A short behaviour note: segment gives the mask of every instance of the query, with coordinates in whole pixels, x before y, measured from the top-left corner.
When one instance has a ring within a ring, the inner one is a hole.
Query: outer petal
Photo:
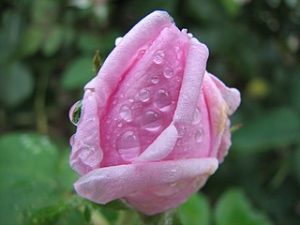
[[[75,184],[75,189],[78,194],[90,200],[101,204],[106,203],[115,199],[122,198],[138,192],[145,191],[153,187],[153,188],[167,184],[170,184],[187,179],[192,179],[201,176],[207,177],[213,173],[214,173],[218,165],[217,160],[213,158],[203,158],[201,159],[193,159],[173,161],[155,162],[141,163],[108,167],[93,170],[79,179]],[[166,206],[160,206],[158,202],[156,211],[163,211]],[[139,210],[139,204],[135,205]],[[172,206],[174,208],[174,202]],[[151,213],[150,211],[145,213]]]
[[[99,134],[99,121],[97,117],[97,102],[96,97],[94,92],[90,90],[86,90],[82,103],[81,116],[76,132],[71,139],[72,151],[70,161],[72,168],[80,174],[84,174],[99,166],[103,156],[103,153],[100,147]]]
[[[203,90],[206,101],[207,106],[209,113],[210,128],[211,138],[211,150],[210,157],[217,157],[219,149],[222,143],[228,143],[228,141],[222,140],[223,136],[226,138],[230,138],[230,136],[226,130],[228,126],[228,117],[238,106],[240,102],[239,92],[235,89],[230,89],[226,87],[220,82],[215,78],[213,80],[213,76],[208,73],[206,73],[204,77],[203,86]],[[229,148],[229,144],[225,145]],[[221,150],[225,152],[225,149]]]
[[[224,131],[223,134],[218,151],[217,156],[219,162],[222,162],[225,156],[226,156],[231,145],[231,137],[230,124],[230,120],[227,120],[227,123]]]
[[[208,48],[203,44],[201,44],[197,39],[193,38],[190,41],[190,48],[189,48],[183,80],[176,109],[173,118],[175,122],[179,122],[188,123],[192,122],[193,117],[199,97],[203,77],[205,73],[206,67],[206,63],[208,56]]]
[[[240,104],[241,100],[240,96],[240,92],[236,89],[234,88],[230,88],[226,87],[224,83],[212,74],[209,74],[211,78],[214,82],[217,87],[221,93],[224,99],[227,104],[228,108],[229,112],[228,110],[229,115],[233,114],[236,110]]]

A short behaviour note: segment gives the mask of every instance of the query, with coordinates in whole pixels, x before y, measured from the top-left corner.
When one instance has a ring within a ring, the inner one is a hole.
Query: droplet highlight
[[[196,142],[199,143],[201,143],[203,139],[203,130],[202,129],[198,129],[195,133],[194,137]]]
[[[81,113],[82,101],[80,100],[76,102],[71,108],[69,112],[69,118],[72,123],[73,123],[76,127],[80,119]]]
[[[116,146],[117,150],[122,158],[127,161],[129,161],[138,156],[139,156],[140,152],[140,142],[138,137],[134,131],[127,131],[120,135],[116,141]]]
[[[138,99],[143,102],[148,102],[150,99],[150,91],[146,89],[143,89],[139,91],[138,95]]]
[[[121,119],[122,119],[127,122],[131,122],[132,120],[132,114],[131,110],[127,105],[123,105],[120,109],[119,114]]]
[[[168,79],[173,77],[174,76],[174,72],[172,68],[171,67],[167,67],[165,68],[163,73],[166,78]]]
[[[160,80],[158,76],[152,76],[151,79],[151,83],[154,84],[158,84]]]
[[[72,147],[73,146],[75,142],[75,134],[74,134],[70,137],[69,142]]]
[[[156,52],[153,58],[153,62],[156,64],[162,64],[164,60],[165,55],[163,51],[161,50],[160,50]]]
[[[199,123],[201,119],[201,117],[200,112],[198,108],[196,108],[196,109],[193,116],[193,121],[192,122],[194,125]]]
[[[118,44],[122,41],[123,37],[119,37],[115,39],[115,46],[120,45]]]
[[[181,125],[178,125],[177,130],[179,139],[180,138],[181,138],[185,135],[186,131],[186,130],[185,126]]]
[[[161,119],[161,115],[158,113],[152,110],[149,110],[145,112],[142,119],[142,124],[144,129],[150,131],[158,131],[161,127],[161,123],[162,123]]]
[[[162,111],[166,111],[170,109],[170,106],[172,102],[171,99],[171,95],[170,97],[169,92],[163,89],[160,89],[156,94],[155,98],[154,105]]]

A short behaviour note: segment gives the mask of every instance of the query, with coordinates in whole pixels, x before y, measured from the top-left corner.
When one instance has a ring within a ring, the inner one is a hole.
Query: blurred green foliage
[[[103,60],[114,46],[114,40],[125,33],[141,18],[155,9],[166,9],[174,18],[178,26],[188,28],[198,39],[207,44],[210,50],[208,70],[222,79],[225,83],[238,88],[242,95],[242,105],[233,119],[233,125],[241,124],[241,128],[233,133],[233,145],[230,153],[215,175],[211,177],[201,194],[192,196],[189,201],[180,207],[176,224],[190,225],[194,224],[239,225],[298,225],[300,220],[300,34],[300,2],[296,0],[168,0],[162,1],[130,0],[1,0],[0,5],[0,172],[2,180],[0,184],[0,224],[12,225],[25,224],[140,224],[137,213],[126,214],[120,202],[113,203],[108,207],[99,207],[76,196],[72,191],[72,184],[76,177],[68,165],[68,139],[74,131],[67,117],[69,106],[81,97],[83,85],[95,75],[93,69],[93,56],[98,49]]]

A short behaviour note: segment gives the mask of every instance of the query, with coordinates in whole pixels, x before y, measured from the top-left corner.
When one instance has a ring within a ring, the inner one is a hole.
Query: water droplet
[[[177,182],[174,182],[170,184],[170,187],[174,187],[177,186]]]
[[[132,102],[133,104],[134,100],[133,98],[129,98],[128,100],[131,104]]]
[[[164,111],[169,110],[171,103],[171,98],[168,92],[169,91],[163,90],[165,89],[160,89],[156,94],[154,103],[156,107],[157,107],[162,111]]]
[[[180,138],[184,136],[186,132],[186,128],[182,125],[180,125],[177,127],[178,137]]]
[[[160,114],[154,111],[150,110],[149,110],[145,112],[142,119],[143,119],[142,124],[143,124],[143,128],[149,131],[156,131],[160,129],[161,127],[161,118]]]
[[[180,46],[177,46],[175,47],[176,59],[179,60],[183,57],[181,57],[182,52],[181,51],[181,47]]]
[[[171,67],[167,67],[164,69],[164,73],[163,73],[166,78],[172,78],[174,76],[174,72],[172,68]]]
[[[138,99],[143,102],[145,102],[149,101],[150,97],[150,93],[149,90],[145,89],[142,89],[138,94]]]
[[[87,166],[93,167],[97,166],[99,163],[99,152],[95,150],[95,148],[91,146],[89,146],[84,144],[81,148],[81,150],[78,157],[85,163],[83,164],[89,165]]]
[[[153,84],[158,84],[160,80],[158,76],[152,76],[151,81]]]
[[[123,105],[120,109],[119,114],[121,119],[122,119],[127,122],[131,122],[132,120],[132,114],[130,109],[127,105]]]
[[[171,196],[175,194],[180,191],[175,187],[177,186],[166,185],[162,185],[164,186],[159,186],[153,189],[155,194],[160,197],[167,197]]]
[[[172,174],[173,173],[176,173],[178,171],[175,169],[171,169]]]
[[[76,127],[80,119],[81,113],[82,101],[80,100],[76,102],[71,108],[69,112],[69,118],[72,123],[73,123]]]
[[[71,136],[69,142],[71,146],[73,146],[75,142],[75,134]]]
[[[184,28],[180,31],[183,33],[187,33],[189,31],[185,28]]]
[[[145,54],[146,50],[145,49],[141,49],[140,51],[139,49],[138,56],[140,58]]]
[[[191,123],[195,124],[198,124],[200,122],[201,118],[200,112],[198,108],[196,108],[196,109],[193,116],[193,122]]]
[[[122,41],[123,37],[119,37],[115,39],[115,46],[116,46]]]
[[[198,129],[196,132],[194,137],[196,142],[198,143],[202,142],[203,138],[203,130],[202,129]]]
[[[160,50],[156,52],[153,58],[153,62],[156,64],[160,64],[163,63],[164,57],[165,55],[163,51],[161,50]]]
[[[136,135],[134,131],[127,131],[120,135],[116,141],[116,146],[118,151],[120,155],[124,160],[129,161],[134,158],[138,156],[140,153],[140,144],[138,136]]]

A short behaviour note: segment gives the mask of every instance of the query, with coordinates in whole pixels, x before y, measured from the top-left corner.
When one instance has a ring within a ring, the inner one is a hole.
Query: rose
[[[206,71],[206,61],[208,57],[208,49],[184,29],[180,32],[168,14],[161,11],[155,11],[146,17],[135,26],[121,39],[117,39],[115,48],[105,61],[97,76],[85,86],[85,91],[82,103],[81,114],[76,133],[71,140],[72,150],[70,161],[71,165],[81,176],[74,186],[77,193],[82,196],[97,203],[104,204],[116,199],[124,199],[129,205],[146,214],[155,214],[176,207],[183,202],[194,192],[203,186],[209,176],[214,173],[226,154],[231,143],[230,138],[230,122],[228,118],[236,109],[240,102],[240,94],[236,89],[228,88],[218,79]]]

